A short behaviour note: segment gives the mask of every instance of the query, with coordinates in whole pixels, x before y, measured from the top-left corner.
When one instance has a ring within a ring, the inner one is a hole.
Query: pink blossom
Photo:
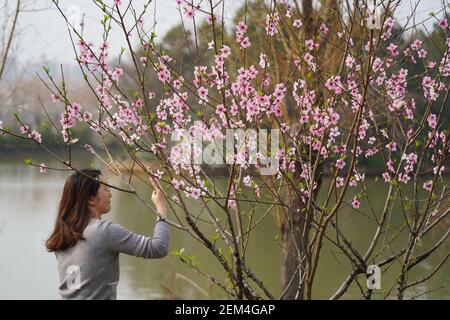
[[[41,163],[39,167],[40,169],[40,173],[46,173],[46,171],[47,167],[46,167],[45,163]]]
[[[158,79],[162,82],[169,82],[170,80],[170,73],[167,67],[163,67],[158,73]]]
[[[195,199],[198,199],[201,195],[201,190],[199,188],[193,187],[188,187],[186,188],[187,192],[187,196],[191,197]]]
[[[180,78],[176,79],[173,81],[173,85],[176,90],[180,90],[183,84],[184,80],[184,78],[182,77],[178,77]],[[149,94],[149,100],[150,98],[150,92]]]
[[[294,172],[296,171],[295,165],[295,161],[291,161],[289,164],[289,168],[288,166],[289,171]]]
[[[344,178],[341,177],[337,177],[336,182],[336,187],[339,188],[343,186],[344,184]]]
[[[230,109],[230,113],[234,116],[238,113],[238,106],[236,104],[232,104],[232,105]]]
[[[120,76],[124,75],[123,74],[123,69],[118,67],[116,67],[113,72],[112,75],[112,80],[117,81],[119,80]]]
[[[207,19],[207,23],[210,27],[212,25],[215,20],[217,20],[217,19],[214,14],[210,15],[212,14],[208,15]]]
[[[195,10],[193,6],[190,4],[186,7],[184,7],[184,14],[186,17],[191,19],[194,18],[195,14]]]
[[[121,5],[121,0],[114,0],[114,4],[117,5]]]
[[[61,100],[61,98],[60,97],[53,94],[51,94],[52,102],[55,103],[60,102]]]
[[[448,28],[449,26],[449,25],[446,18],[444,17],[438,22],[438,26],[442,29],[444,30]]]
[[[242,34],[246,33],[247,29],[247,26],[244,21],[243,23],[242,21],[237,24],[239,25],[236,25],[236,32]]]
[[[216,114],[224,114],[225,112],[225,108],[223,104],[221,104],[217,106],[216,109]]]
[[[92,113],[88,112],[84,112],[82,116],[82,118],[84,122],[88,122],[92,120]]]
[[[325,23],[323,23],[320,27],[320,32],[322,32],[326,34],[329,32],[329,29]]]
[[[267,62],[267,58],[266,54],[261,53],[260,55],[260,59],[259,63],[260,67],[264,69],[265,68],[269,66],[269,64]]]
[[[75,122],[74,115],[68,112],[62,112],[60,118],[60,124],[62,125],[63,129],[68,129],[72,128],[75,124]]]
[[[252,181],[250,176],[248,175],[243,178],[243,182],[246,187],[251,187],[251,183]]]
[[[411,165],[413,165],[417,163],[418,157],[416,153],[412,152],[406,156],[407,163]]]
[[[246,48],[248,48],[251,44],[251,42],[250,42],[248,37],[245,37],[245,39],[244,37],[240,43],[240,46],[245,49]]]
[[[309,39],[305,41],[305,44],[309,51],[313,50],[314,49],[319,47],[320,46],[311,39]]]
[[[391,43],[387,48],[387,49],[390,53],[393,56],[397,56],[399,53],[397,49],[398,49],[398,45],[396,45],[393,43]]]
[[[221,55],[224,57],[222,58],[226,58],[231,55],[231,50],[229,46],[225,45],[220,49]]]
[[[20,132],[23,134],[27,133],[29,129],[29,126],[25,125],[24,125],[20,127]]]
[[[436,66],[436,62],[434,61],[429,61],[427,67],[431,69],[432,69]]]
[[[199,94],[200,99],[207,101],[208,101],[207,94],[208,96],[208,89],[204,88],[205,87],[201,87],[197,90],[198,96]]]
[[[423,59],[426,58],[427,54],[427,51],[424,49],[420,49],[418,52],[418,57]]]
[[[395,142],[391,142],[387,144],[386,147],[389,151],[394,152],[397,150],[397,144]]]
[[[137,108],[141,108],[143,105],[143,100],[139,98],[139,99],[136,100],[135,103],[134,103]]]
[[[410,176],[408,174],[400,173],[399,176],[399,182],[401,182],[405,184],[407,184],[410,179]]]
[[[395,173],[395,169],[394,169],[392,160],[390,158],[389,160],[386,164],[387,167],[390,172]]]
[[[30,133],[28,137],[32,139],[38,143],[42,143],[42,140],[41,135],[38,131],[34,130]]]
[[[79,40],[78,45],[80,48],[80,52],[81,50],[79,57],[80,58],[80,62],[85,65],[89,63],[94,59],[94,55],[92,51],[93,45],[93,43],[91,42],[87,43],[83,40]]]
[[[345,161],[342,159],[338,159],[336,162],[335,166],[339,169],[342,170],[345,166]]]
[[[422,86],[424,93],[424,97],[432,101],[434,101],[437,99],[438,95],[438,94],[435,89],[435,80],[432,80],[431,77],[427,76],[425,76],[422,81]]]
[[[435,114],[430,114],[427,119],[429,126],[433,129],[435,129],[437,125],[437,118]]]
[[[257,198],[260,198],[261,197],[260,190],[259,186],[257,185],[254,186],[254,191]]]
[[[173,185],[175,189],[179,190],[181,188],[179,187],[184,187],[185,185],[185,184],[184,180],[178,180],[174,178],[173,178],[171,182]]]
[[[343,92],[343,86],[340,79],[340,76],[335,76],[330,78],[326,81],[325,85],[330,91],[334,91],[337,94],[342,94]]]
[[[433,172],[435,175],[438,174],[438,166],[436,166],[433,168]],[[439,170],[439,175],[441,175],[443,170],[445,169],[445,166],[441,166]]]
[[[381,38],[385,41],[389,39],[392,35],[392,29],[394,25],[394,20],[392,17],[388,17],[385,21],[383,25],[383,27],[384,33],[383,33]]]
[[[239,22],[237,26],[236,24],[236,40],[240,47],[245,49],[246,48],[250,46],[251,44],[248,37],[245,36],[245,34],[247,30],[247,25],[243,22]]]
[[[151,170],[152,175],[159,180],[160,179],[161,179],[164,174],[164,172],[158,169],[156,172],[152,172]]]
[[[433,184],[432,180],[430,180],[424,183],[423,184],[423,188],[428,191],[430,192],[432,189]]]
[[[292,6],[288,6],[287,10],[286,15],[287,18],[291,18],[293,14],[292,10],[293,10]]]
[[[278,12],[273,13],[275,14],[269,15],[269,13],[266,17],[266,26],[265,28],[267,35],[272,36],[279,32],[278,31],[279,16]]]
[[[299,19],[295,19],[293,23],[293,26],[296,28],[300,28],[302,25],[302,21]]]
[[[417,39],[411,44],[411,48],[416,51],[421,47],[422,43],[422,41],[418,39]]]
[[[346,66],[350,68],[352,68],[353,64],[355,63],[355,59],[350,55],[347,55],[345,62],[346,62]]]
[[[361,203],[360,202],[356,197],[354,197],[351,203],[351,204],[354,209],[358,209],[359,208]]]

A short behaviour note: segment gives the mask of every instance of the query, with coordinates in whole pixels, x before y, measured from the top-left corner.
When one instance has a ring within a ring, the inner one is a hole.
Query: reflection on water
[[[46,174],[40,174],[38,169],[0,158],[0,299],[58,299],[56,261],[54,255],[45,251],[44,241],[52,229],[60,196],[68,172],[50,172]],[[202,299],[209,298],[226,298],[222,290],[188,267],[171,255],[161,260],[146,260],[124,255],[120,255],[121,275],[118,290],[118,299],[143,299],[186,298]],[[277,297],[280,293],[280,244],[275,240],[279,232],[273,216],[269,215],[258,227],[248,243],[246,263]],[[115,221],[136,232],[151,235],[155,219],[134,196],[113,191],[112,211],[103,218]],[[329,244],[325,244],[314,292],[314,298],[328,298],[345,278],[350,267],[344,256]],[[217,261],[194,239],[188,234],[171,229],[171,250],[185,248],[185,253],[196,255],[201,268],[221,280],[225,280],[225,275]],[[341,225],[353,244],[362,250],[369,244],[366,233],[373,233],[375,228],[368,218],[354,213],[349,209],[341,214]],[[407,293],[410,298],[428,292],[419,298],[450,298],[450,268],[444,268],[428,282]],[[418,266],[409,279],[419,279],[426,275],[446,253],[447,247],[437,251],[433,258]],[[382,186],[373,190],[373,195],[370,199],[375,209],[380,210],[385,192]],[[382,289],[387,290],[394,280],[395,272],[390,272],[382,275]],[[402,225],[401,214],[393,214],[390,226],[394,228]],[[343,298],[360,297],[359,289],[355,284]],[[138,185],[137,189],[141,195],[150,194],[144,185]],[[192,213],[200,214],[200,207],[190,201]],[[203,225],[208,236],[212,236],[214,231],[209,226]],[[402,233],[398,243],[406,241],[406,233]],[[265,210],[259,210],[256,214],[256,218]],[[397,270],[398,266],[394,265],[392,270]],[[422,247],[427,248],[426,240]],[[381,293],[374,297],[382,297]],[[206,212],[201,217],[206,218]]]

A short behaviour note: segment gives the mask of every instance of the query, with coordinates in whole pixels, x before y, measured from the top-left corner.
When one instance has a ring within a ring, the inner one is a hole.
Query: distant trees
[[[362,298],[371,299],[376,287],[360,285],[371,278],[370,269],[396,273],[395,282],[386,285],[385,298],[394,295],[401,300],[410,288],[428,281],[446,262],[450,254],[446,246],[450,230],[440,228],[441,222],[448,218],[448,180],[445,176],[449,150],[448,103],[450,67],[449,30],[446,7],[440,9],[436,30],[424,39],[414,18],[404,26],[396,25],[394,19],[399,1],[385,1],[379,5],[379,14],[372,16],[370,2],[360,1],[245,1],[229,29],[222,18],[227,5],[220,1],[180,1],[178,5],[184,22],[171,30],[160,43],[142,24],[143,12],[136,12],[131,1],[93,1],[105,16],[100,25],[105,35],[103,43],[93,44],[75,29],[71,31],[76,57],[86,84],[97,101],[97,111],[87,110],[47,73],[46,83],[60,112],[60,122],[55,124],[68,155],[63,158],[50,154],[71,170],[80,169],[71,157],[71,149],[78,145],[97,156],[122,183],[111,187],[132,194],[154,212],[143,196],[136,192],[134,168],[139,167],[147,176],[159,179],[175,217],[170,224],[200,242],[217,261],[228,276],[223,280],[180,250],[174,253],[182,262],[196,270],[234,299],[312,299],[325,243],[337,250],[351,267],[351,271],[333,291],[331,299],[341,298],[352,285],[360,288]],[[276,297],[246,262],[247,247],[255,229],[271,213],[281,221],[282,293]],[[242,131],[263,133],[266,128],[278,134],[264,140],[255,134],[232,146],[230,159],[218,151],[219,160],[228,160],[225,188],[218,186],[203,164],[212,157],[204,151],[225,141],[229,129],[235,130],[234,138]],[[355,244],[345,231],[342,218],[364,218],[371,227],[364,235],[364,243]],[[439,249],[446,252],[425,278],[415,280],[410,272]],[[33,141],[46,149],[37,129],[18,119],[20,131],[2,129],[5,133]],[[118,59],[109,60],[108,36],[112,29],[122,31],[125,48]],[[365,161],[378,157],[384,171],[380,177],[367,179]],[[83,141],[73,129],[78,127],[88,128],[97,139],[97,148]],[[383,185],[384,194],[380,203],[373,204],[372,185]],[[202,205],[202,212],[190,212],[186,203],[194,201]],[[151,155],[159,168],[149,168],[146,161]],[[113,152],[107,144],[114,140],[121,149]],[[271,174],[261,176],[274,162],[277,169]],[[391,217],[401,217],[401,225],[391,226]],[[130,40],[133,34],[138,36],[139,46],[135,47]],[[346,208],[351,208],[352,216],[343,216]],[[123,54],[129,57],[127,64],[121,63]],[[127,155],[128,166],[119,160]],[[405,30],[415,30],[410,39]],[[125,23],[127,14],[134,22]],[[419,247],[425,237],[428,244]],[[319,189],[325,196],[318,198]],[[55,0],[55,6],[65,15]]]

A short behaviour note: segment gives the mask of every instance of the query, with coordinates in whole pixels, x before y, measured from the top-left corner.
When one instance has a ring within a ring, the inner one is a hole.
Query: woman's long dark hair
[[[69,248],[75,245],[79,239],[84,239],[82,234],[89,221],[89,215],[88,202],[91,196],[96,196],[100,186],[100,182],[96,179],[102,174],[100,170],[83,169],[79,172],[72,174],[67,180],[64,187],[63,194],[61,199],[54,229],[52,233],[46,242],[47,251],[52,252]]]

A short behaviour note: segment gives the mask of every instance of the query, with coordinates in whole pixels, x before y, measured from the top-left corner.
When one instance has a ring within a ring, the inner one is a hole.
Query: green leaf
[[[179,252],[175,250],[176,251],[171,251],[170,254],[176,257],[179,257]]]
[[[415,143],[416,149],[418,149],[420,147],[421,143],[420,141],[416,140]]]
[[[28,165],[32,164],[32,158],[31,157],[29,158],[25,158],[24,160],[24,164]]]

